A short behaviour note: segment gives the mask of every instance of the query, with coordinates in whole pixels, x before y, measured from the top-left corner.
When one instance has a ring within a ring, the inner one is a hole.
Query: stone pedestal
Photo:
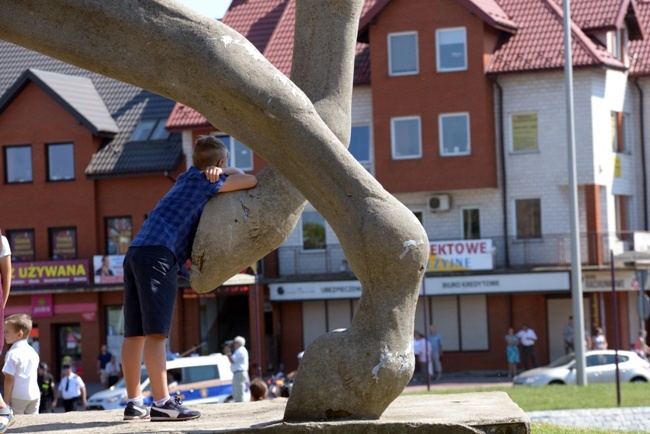
[[[281,422],[287,399],[278,398],[270,401],[236,404],[212,404],[192,407],[202,411],[202,417],[196,420],[180,422],[122,421],[122,411],[87,411],[34,415],[17,415],[15,424],[9,429],[13,432],[64,432],[68,434],[95,433],[99,434],[124,433],[220,433],[272,434],[333,433],[349,434],[360,433],[386,434],[409,433],[455,434],[459,433],[530,434],[530,422],[524,412],[512,402],[505,392],[485,392],[441,395],[402,395],[391,404],[379,420],[365,420],[322,422],[288,423]]]

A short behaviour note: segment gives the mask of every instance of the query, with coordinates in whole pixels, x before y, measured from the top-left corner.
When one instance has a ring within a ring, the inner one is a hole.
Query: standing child
[[[0,317],[4,319],[4,309],[6,305],[10,291],[12,271],[11,260],[11,251],[9,243],[6,237],[0,233]],[[11,408],[6,403],[0,394],[0,433],[4,433],[15,421]],[[4,321],[0,321],[0,336],[4,336]],[[0,345],[0,356],[2,353],[2,345]]]
[[[150,213],[127,251],[124,261],[124,297],[125,337],[122,349],[123,374],[126,384],[128,399],[124,414],[124,420],[144,419],[151,417],[151,421],[186,420],[200,417],[200,412],[185,407],[178,398],[170,398],[167,382],[166,361],[166,340],[169,335],[178,286],[177,277],[180,268],[191,255],[191,249],[201,213],[207,201],[218,193],[251,188],[256,185],[257,179],[252,175],[246,175],[239,169],[226,167],[229,156],[226,146],[215,137],[206,136],[198,139],[193,150],[193,166],[177,178],[175,184]],[[150,412],[144,405],[140,382],[140,367],[143,356],[150,381],[153,403]]]
[[[14,414],[37,414],[39,408],[40,392],[37,380],[40,359],[35,350],[28,344],[27,340],[32,329],[32,318],[26,314],[15,314],[6,318],[4,332],[6,342],[12,346],[5,356],[3,371],[5,376],[4,389],[7,402],[13,410]]]

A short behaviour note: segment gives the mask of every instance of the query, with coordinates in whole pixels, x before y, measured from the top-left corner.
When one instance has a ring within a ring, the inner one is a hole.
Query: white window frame
[[[254,153],[250,148],[240,141],[231,136],[227,135],[212,134],[220,140],[227,146],[230,157],[228,163],[229,166],[236,167],[244,171],[252,171],[254,167]],[[238,165],[236,158],[235,147],[237,141],[242,145],[246,147],[251,153],[250,166],[246,166]]]
[[[394,117],[390,119],[391,125],[391,149],[392,159],[396,160],[411,159],[415,159],[422,158],[422,124],[420,116],[408,116],[404,117]],[[397,155],[396,149],[395,126],[396,122],[403,121],[408,121],[411,120],[417,120],[418,132],[418,153],[411,155]]]
[[[368,151],[368,160],[360,160],[355,157],[360,164],[369,172],[372,173],[372,164],[373,160],[372,149],[372,128],[370,124],[366,123],[360,123],[351,126],[351,129],[364,127],[368,129],[368,141],[367,145]]]
[[[464,212],[467,210],[477,210],[479,218],[479,240],[481,237],[481,211],[480,207],[476,206],[465,206],[460,208],[459,218],[460,224],[460,234],[463,239],[469,239],[465,237],[465,229]]]
[[[418,35],[417,31],[409,31],[405,32],[388,33],[387,37],[388,63],[388,68],[389,76],[398,76],[415,75],[419,74],[419,52]],[[392,48],[391,39],[394,37],[407,36],[414,35],[415,37],[415,70],[408,71],[402,72],[397,72],[393,71],[393,67]]]
[[[455,113],[448,113],[440,114],[438,118],[439,136],[439,145],[440,155],[444,157],[448,157],[465,156],[471,154],[471,139],[470,116],[469,112],[459,112]],[[446,152],[445,149],[444,142],[443,119],[453,117],[458,117],[461,116],[465,116],[467,121],[467,150],[464,152]]]
[[[328,229],[328,225],[327,221],[319,212],[314,209],[305,209],[301,215],[299,224],[300,230],[300,248],[303,253],[322,252],[326,251],[328,242],[327,235]],[[304,239],[303,228],[304,224],[303,219],[305,213],[315,213],[319,215],[323,218],[323,222],[325,241],[324,239],[325,244],[324,248],[305,249],[304,244]]]
[[[451,28],[437,29],[436,32],[436,67],[438,72],[447,72],[464,71],[468,69],[467,41],[467,32],[465,27],[455,27]],[[440,40],[440,35],[444,33],[457,32],[462,30],[464,41],[464,66],[460,67],[456,67],[446,68],[441,65],[440,48],[441,47]]]

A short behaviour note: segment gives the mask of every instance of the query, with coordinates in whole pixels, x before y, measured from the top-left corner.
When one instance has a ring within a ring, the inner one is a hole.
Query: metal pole
[[[431,361],[429,356],[430,350],[429,352],[428,327],[428,320],[427,309],[428,305],[427,300],[426,286],[425,282],[426,278],[426,272],[422,280],[423,299],[424,323],[425,353],[426,351],[426,365],[427,391],[430,391],[431,383],[431,377],[429,371],[429,364]]]
[[[614,335],[615,362],[617,401],[617,407],[621,405],[620,376],[618,354],[619,342],[618,327],[617,304],[615,279],[614,252],[610,250],[611,277],[612,293],[612,307],[613,313]]]
[[[581,259],[579,241],[577,186],[575,138],[574,120],[573,89],[570,14],[570,0],[563,1],[564,11],[565,86],[567,121],[568,180],[570,199],[571,252],[572,262],[571,281],[574,324],[574,348],[576,359],[576,385],[583,386],[587,384],[585,368],[584,335],[584,320],[582,290]]]

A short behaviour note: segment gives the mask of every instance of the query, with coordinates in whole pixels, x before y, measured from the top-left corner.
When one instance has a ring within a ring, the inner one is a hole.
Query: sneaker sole
[[[150,418],[150,416],[148,415],[144,415],[142,416],[124,416],[123,420],[127,421],[138,420],[145,420]]]
[[[170,417],[157,416],[153,416],[149,419],[153,422],[175,421],[185,421],[190,420],[197,419],[201,416],[199,415],[195,415],[197,416],[181,417],[174,418]]]

